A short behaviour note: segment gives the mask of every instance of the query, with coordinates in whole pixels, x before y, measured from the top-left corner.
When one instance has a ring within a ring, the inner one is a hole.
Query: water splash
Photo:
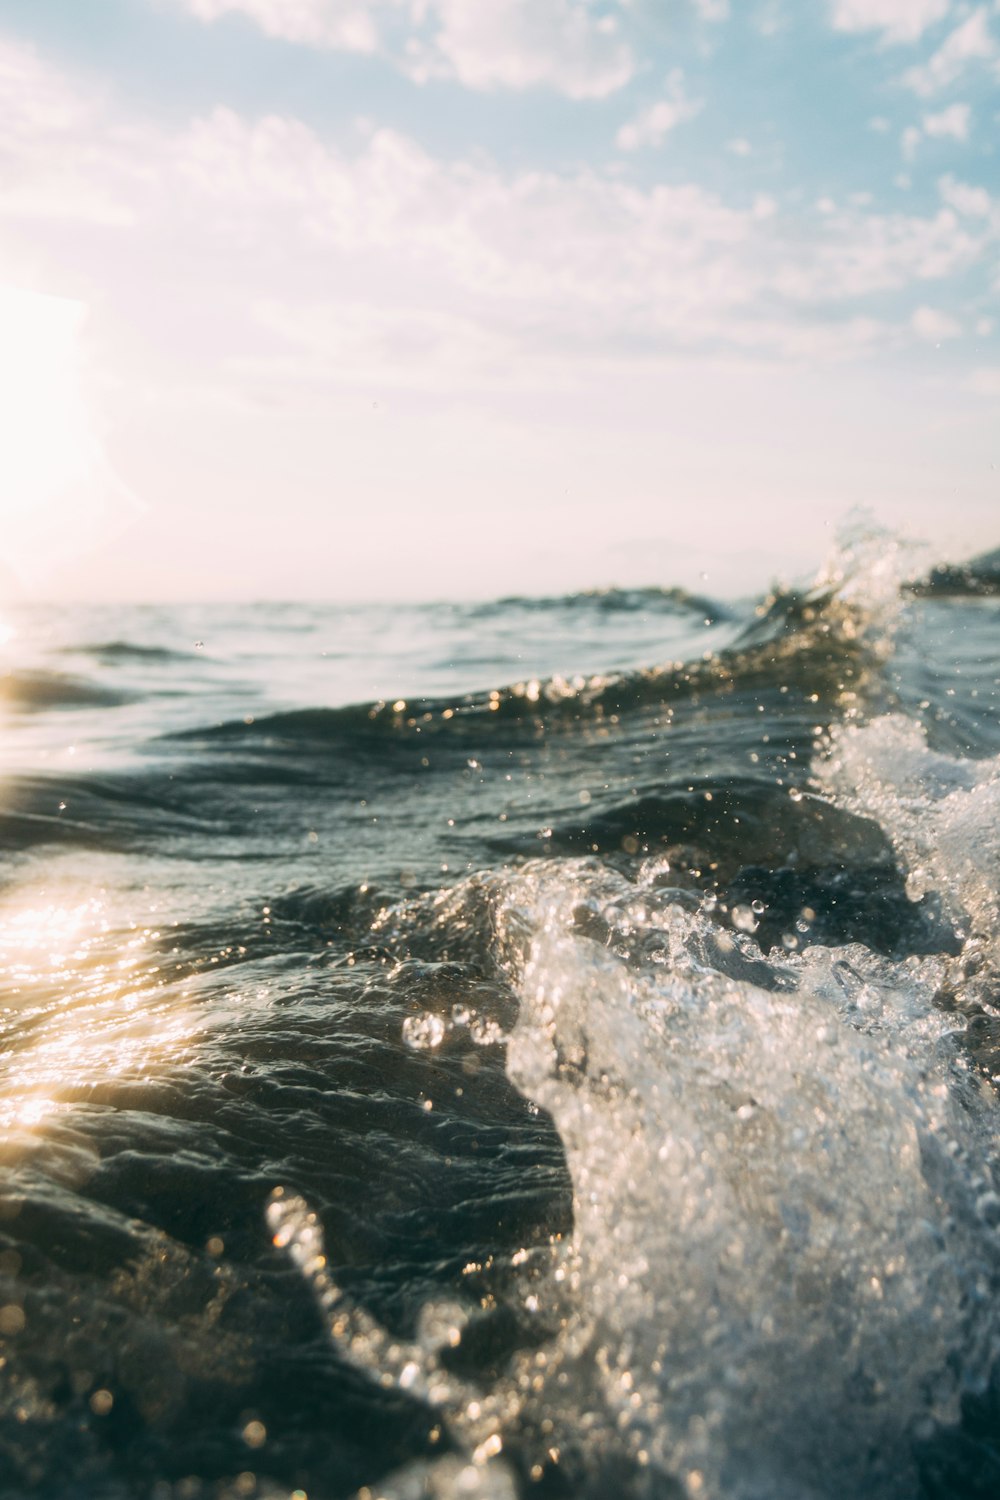
[[[998,934],[998,900],[1000,896],[1000,757],[976,761],[931,752],[921,726],[899,715],[885,715],[864,726],[840,728],[833,733],[829,758],[818,769],[819,782],[846,807],[878,820],[888,834],[907,873],[907,892],[915,901],[929,890],[937,891],[947,913],[982,956],[994,978],[1000,971],[1000,938]],[[971,957],[967,943],[964,962]]]
[[[515,1483],[503,1456],[533,1478],[561,1468],[578,1495],[717,1497],[721,1500],[814,1500],[851,1493],[906,1500],[918,1489],[918,1447],[957,1421],[965,1394],[983,1389],[1000,1349],[1000,1323],[991,1309],[1000,1280],[997,1185],[991,1170],[996,1117],[936,1000],[948,966],[939,955],[891,962],[858,945],[762,955],[749,931],[719,929],[717,914],[679,904],[652,860],[633,881],[593,861],[537,861],[494,882],[488,889],[497,954],[518,990],[521,1011],[508,1041],[507,1070],[516,1087],[551,1113],[562,1139],[573,1186],[574,1235],[539,1268],[524,1304],[542,1309],[552,1335],[541,1348],[515,1350],[499,1378],[482,1388],[448,1369],[448,1352],[467,1327],[459,1310],[426,1315],[435,1336],[406,1344],[347,1301],[329,1276],[317,1221],[301,1200],[278,1195],[268,1211],[273,1231],[311,1281],[339,1349],[377,1382],[407,1390],[433,1408],[463,1457],[463,1468],[422,1474],[423,1491],[388,1487],[379,1495],[434,1494],[457,1500],[484,1465],[500,1490]],[[762,982],[750,983],[723,970],[754,954]],[[484,886],[470,881],[465,899],[483,904]]]
[[[418,1340],[410,1342],[395,1337],[341,1290],[330,1274],[321,1224],[304,1199],[279,1187],[271,1196],[266,1215],[275,1246],[286,1251],[310,1285],[335,1345],[346,1359],[384,1389],[396,1389],[422,1402],[439,1414],[455,1451],[437,1461],[411,1466],[381,1486],[360,1493],[369,1500],[438,1500],[458,1500],[469,1495],[477,1500],[514,1500],[513,1479],[501,1456],[504,1445],[502,1431],[514,1419],[519,1402],[515,1391],[503,1389],[488,1394],[446,1367],[444,1353],[459,1349],[472,1310],[455,1302],[430,1302],[423,1307]]]
[[[685,1479],[690,1492],[722,1496],[870,1494],[909,1495],[915,1490],[911,1435],[957,1419],[962,1390],[985,1380],[997,1348],[997,1326],[983,1311],[999,1270],[996,1237],[975,1206],[994,1187],[988,1164],[992,1118],[971,1100],[944,1040],[950,1023],[932,1005],[944,964],[935,958],[894,965],[857,946],[780,961],[797,982],[790,995],[734,981],[704,965],[707,916],[646,898],[643,922],[635,921],[635,890],[624,881],[616,903],[608,903],[608,878],[583,869],[567,884],[565,867],[531,872],[512,882],[510,902],[533,908],[536,934],[520,983],[521,1015],[507,1052],[510,1077],[556,1119],[572,1176],[581,1319],[589,1322],[606,1405],[629,1457]],[[580,908],[591,902],[632,929],[627,960],[581,935]],[[670,957],[654,971],[641,957],[653,931]]]

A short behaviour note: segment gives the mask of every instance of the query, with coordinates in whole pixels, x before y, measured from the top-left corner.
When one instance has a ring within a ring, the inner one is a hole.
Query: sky
[[[682,584],[731,595],[814,571],[852,507],[954,559],[1000,544],[1000,0],[85,0],[0,0],[0,597],[108,600],[465,598],[622,584]]]

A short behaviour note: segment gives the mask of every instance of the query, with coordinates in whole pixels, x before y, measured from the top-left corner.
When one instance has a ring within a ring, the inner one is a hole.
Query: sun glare
[[[4,434],[0,452],[0,565],[32,589],[44,583],[55,573],[106,536],[109,523],[119,519],[128,499],[102,455],[86,398],[80,339],[87,309],[81,302],[0,286],[0,408],[4,415]]]

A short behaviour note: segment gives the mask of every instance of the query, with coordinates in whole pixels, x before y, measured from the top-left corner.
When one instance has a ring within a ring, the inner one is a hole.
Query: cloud
[[[908,126],[903,131],[900,140],[901,149],[904,157],[907,161],[912,161],[915,157],[918,146],[923,137],[923,132],[919,126]]]
[[[407,72],[420,81],[435,77],[453,77],[470,89],[478,89],[547,87],[576,99],[606,97],[627,83],[635,71],[635,60],[620,36],[618,20],[610,11],[597,15],[586,0],[490,0],[486,4],[467,0],[428,0],[427,10],[437,21],[429,42],[412,37],[407,50]]]
[[[183,219],[208,241],[203,262],[228,249],[274,304],[286,304],[293,284],[305,304],[323,301],[327,328],[339,328],[346,369],[394,367],[387,348],[395,337],[409,348],[426,346],[435,320],[451,363],[473,348],[480,378],[493,350],[501,369],[522,371],[530,360],[645,359],[677,350],[752,350],[783,355],[793,347],[829,347],[829,324],[845,325],[844,304],[873,294],[944,279],[983,260],[997,236],[991,223],[974,232],[945,207],[930,216],[885,215],[855,204],[816,217],[805,231],[798,218],[786,222],[770,200],[738,208],[696,183],[640,187],[593,172],[506,172],[485,162],[441,162],[395,131],[377,130],[357,157],[336,151],[300,121],[272,118],[250,121],[222,109],[199,121],[174,144],[170,191]],[[379,308],[379,317],[337,323],[329,295],[331,280],[339,284],[344,307]],[[854,345],[876,346],[879,331],[870,320],[854,326]],[[362,361],[358,343],[371,335],[373,353]]]
[[[935,343],[960,337],[962,333],[962,327],[956,320],[938,310],[925,306],[920,306],[914,312],[911,318],[911,326],[914,332],[920,339]]]
[[[774,271],[770,287],[791,301],[807,304],[838,303],[883,291],[898,290],[924,282],[944,280],[985,260],[996,237],[992,228],[975,234],[960,226],[952,210],[945,208],[930,216],[870,212],[852,205],[824,217],[825,233],[799,248],[796,255],[787,249],[783,261]]]
[[[885,41],[893,43],[911,43],[917,41],[928,28],[944,18],[948,13],[951,0],[831,0],[831,20],[835,29],[849,32],[880,31]]]
[[[971,117],[971,106],[963,102],[954,104],[936,113],[924,115],[920,126],[907,126],[901,136],[901,147],[904,158],[908,161],[912,161],[922,140],[926,138],[939,139],[950,139],[962,142],[968,141]]]
[[[989,194],[985,189],[960,182],[950,175],[945,175],[938,181],[938,189],[943,201],[962,214],[974,217],[987,218],[996,210],[996,205]]]
[[[46,65],[32,47],[0,38],[0,173],[3,213],[11,218],[58,217],[95,223],[124,225],[130,221],[130,210],[124,196],[111,188],[102,169],[102,149],[86,141],[103,108],[99,97],[80,87],[69,88],[57,72]]]
[[[937,113],[925,115],[922,120],[923,134],[933,138],[949,138],[960,141],[968,140],[971,111],[968,103],[956,103]]]
[[[695,7],[701,18],[710,23],[720,23],[728,19],[730,12],[729,0],[694,0]]]
[[[378,34],[374,14],[380,7],[361,0],[179,0],[193,15],[203,22],[210,23],[232,14],[241,14],[253,22],[267,35],[295,43],[350,52],[369,53],[377,50]]]
[[[929,97],[954,83],[964,72],[967,67],[979,61],[990,61],[996,57],[999,49],[989,29],[986,7],[980,7],[969,15],[945,40],[925,64],[911,68],[903,76],[903,83],[923,97]]]
[[[645,147],[659,146],[669,133],[679,125],[694,118],[703,109],[703,101],[690,99],[685,96],[683,75],[680,69],[674,69],[668,77],[668,97],[653,104],[642,111],[632,120],[620,128],[616,136],[616,143],[620,150],[632,151]]]
[[[996,216],[959,215],[960,186],[942,188],[942,205],[928,214],[888,214],[859,201],[787,213],[773,199],[733,200],[694,181],[637,185],[613,170],[506,170],[484,158],[441,160],[399,132],[378,128],[349,150],[336,146],[298,118],[214,109],[178,130],[127,123],[29,53],[3,50],[0,61],[29,82],[5,102],[9,132],[0,177],[0,224],[6,237],[31,209],[31,250],[41,278],[53,287],[71,280],[93,307],[96,332],[114,350],[126,399],[157,405],[214,388],[219,399],[276,402],[298,380],[377,389],[514,392],[535,380],[551,387],[684,356],[784,360],[857,358],[911,336],[864,302],[880,293],[927,287],[989,263],[1000,237]]]
[[[240,13],[268,35],[311,47],[359,53],[382,52],[388,60],[417,81],[451,77],[473,90],[548,88],[574,98],[601,98],[623,86],[634,74],[634,58],[619,34],[619,19],[613,11],[596,12],[587,0],[362,0],[175,0],[204,23]]]

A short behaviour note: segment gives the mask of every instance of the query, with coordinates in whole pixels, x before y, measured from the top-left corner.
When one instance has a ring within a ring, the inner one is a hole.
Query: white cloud
[[[1000,200],[994,200],[986,189],[961,182],[949,174],[939,179],[938,188],[942,201],[960,213],[970,217],[987,219],[995,215],[1000,216]]]
[[[745,138],[739,137],[727,142],[726,149],[735,155],[743,158],[748,157],[753,154],[753,148],[751,142]]]
[[[378,44],[378,32],[373,14],[379,7],[362,0],[181,0],[188,10],[202,22],[213,22],[229,14],[241,14],[256,24],[267,35],[303,45],[351,52],[368,53],[375,51]]]
[[[618,18],[611,10],[597,14],[588,0],[175,0],[203,22],[213,22],[228,15],[241,14],[270,36],[312,47],[360,53],[384,52],[388,59],[418,81],[448,76],[475,90],[550,88],[573,98],[601,98],[627,83],[635,68],[632,55],[620,36]],[[397,30],[405,36],[401,50],[394,45]]]
[[[956,103],[934,114],[924,115],[921,125],[926,136],[934,138],[949,138],[961,141],[968,140],[971,112],[970,106],[966,103]]]
[[[842,301],[930,281],[943,280],[985,259],[996,236],[991,228],[975,234],[961,227],[951,209],[943,209],[931,217],[867,212],[851,207],[824,217],[825,233],[794,255],[787,253],[771,279],[771,288],[789,299],[805,304]]]
[[[971,118],[971,106],[961,101],[938,112],[924,115],[920,126],[908,126],[901,135],[901,147],[904,158],[908,161],[912,161],[922,140],[926,138],[937,139],[950,139],[962,142],[968,141]]]
[[[946,16],[950,7],[950,0],[831,0],[831,20],[835,29],[851,32],[880,31],[887,42],[908,43],[918,40],[925,30]]]
[[[487,161],[442,161],[399,133],[375,129],[358,149],[340,150],[300,120],[274,116],[250,119],[220,108],[180,130],[129,126],[26,53],[7,50],[0,59],[31,84],[6,100],[5,154],[0,172],[0,221],[5,233],[31,208],[32,254],[49,286],[70,278],[96,309],[118,308],[119,338],[142,351],[142,387],[190,392],[193,382],[232,393],[268,390],[268,400],[294,379],[443,390],[512,390],[543,371],[546,383],[572,382],[611,363],[631,367],[688,353],[781,359],[849,357],[886,345],[903,335],[858,302],[875,293],[938,282],[987,261],[1000,239],[996,218],[960,218],[948,200],[932,215],[882,214],[866,203],[824,204],[825,212],[786,215],[772,198],[732,203],[697,182],[636,186],[611,171],[506,171]]]
[[[669,133],[679,125],[694,118],[703,109],[703,101],[689,98],[685,95],[683,73],[678,69],[672,71],[667,81],[668,97],[656,102],[642,111],[632,120],[620,128],[616,136],[616,143],[621,150],[632,151],[645,147],[659,146]]]
[[[694,0],[695,7],[702,19],[712,23],[719,23],[728,19],[730,12],[729,0]]]
[[[968,65],[980,61],[989,61],[996,57],[999,49],[990,31],[985,7],[980,7],[969,15],[945,40],[925,64],[911,68],[903,76],[903,82],[921,96],[928,97],[950,85],[960,77]]]
[[[101,99],[80,87],[69,88],[58,73],[41,60],[33,48],[0,38],[0,187],[3,212],[12,218],[59,217],[111,225],[126,225],[132,216],[125,195],[111,186],[102,168],[103,147],[86,140],[101,115]]]
[[[286,285],[297,285],[306,303],[338,281],[346,304],[401,310],[398,324],[375,321],[379,339],[414,336],[413,306],[445,319],[448,348],[471,348],[468,327],[480,328],[482,351],[497,337],[522,343],[524,356],[631,357],[636,349],[750,348],[758,337],[777,350],[787,348],[791,325],[800,343],[827,324],[824,308],[877,292],[942,279],[983,259],[994,232],[990,225],[973,234],[947,207],[930,217],[879,214],[855,205],[828,213],[807,232],[782,220],[772,200],[736,209],[697,184],[639,187],[589,171],[505,173],[487,164],[442,163],[399,134],[378,130],[355,159],[333,150],[302,123],[274,118],[251,122],[219,110],[194,126],[172,147],[172,213],[207,241],[203,260],[228,248],[263,285],[259,300],[287,301]],[[763,298],[774,308],[769,331],[753,317]]]
[[[904,158],[908,161],[912,161],[922,138],[922,130],[916,126],[907,126],[901,134],[901,147]],[[908,181],[905,186],[910,186]]]
[[[962,332],[961,325],[954,319],[938,310],[922,305],[916,309],[911,318],[911,326],[917,337],[929,342],[937,343],[961,336]]]
[[[427,0],[427,11],[435,17],[436,28],[429,42],[413,37],[408,48],[407,71],[420,81],[437,76],[454,77],[471,89],[549,87],[574,99],[605,97],[623,86],[634,75],[635,60],[619,33],[617,18],[609,12],[598,16],[584,0]]]

